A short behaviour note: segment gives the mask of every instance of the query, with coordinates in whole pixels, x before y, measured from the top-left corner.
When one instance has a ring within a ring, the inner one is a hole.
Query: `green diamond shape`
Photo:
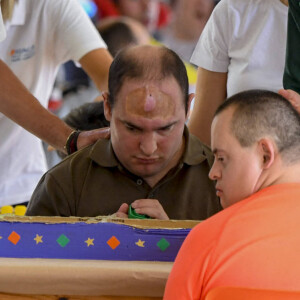
[[[66,236],[63,234],[61,234],[57,240],[56,240],[58,244],[62,247],[65,247],[70,241],[67,236]]]
[[[164,238],[162,238],[157,244],[157,245],[160,249],[161,251],[165,251],[170,245],[170,243]]]

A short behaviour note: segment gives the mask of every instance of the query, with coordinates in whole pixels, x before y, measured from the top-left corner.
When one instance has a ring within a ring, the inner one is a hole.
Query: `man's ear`
[[[265,169],[267,169],[271,167],[274,162],[276,153],[276,147],[272,141],[272,140],[265,138],[263,139],[262,139],[258,142],[258,146],[259,148],[262,161],[262,167]]]
[[[109,94],[107,92],[103,92],[102,94],[104,105],[104,113],[106,120],[110,122],[112,117],[112,111],[111,106],[108,99],[109,98]]]
[[[195,95],[196,94],[192,93],[191,94],[190,93],[188,97],[187,110],[186,119],[187,121],[190,117],[191,113],[191,105],[193,98],[194,100]]]

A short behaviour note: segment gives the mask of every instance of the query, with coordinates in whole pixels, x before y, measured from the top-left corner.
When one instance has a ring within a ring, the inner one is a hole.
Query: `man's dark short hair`
[[[170,77],[174,77],[182,92],[184,104],[186,112],[188,107],[188,91],[189,87],[186,69],[184,64],[177,54],[173,51],[165,47],[142,46],[145,47],[153,47],[154,49],[159,51],[159,55],[156,55],[154,60],[152,57],[147,57],[141,58],[141,55],[137,56],[131,53],[132,48],[127,48],[119,52],[110,66],[109,75],[109,96],[108,100],[112,108],[113,108],[117,96],[126,79],[149,80],[161,80]]]
[[[86,131],[100,128],[105,127],[109,127],[110,123],[106,119],[104,113],[104,106],[102,101],[100,102],[92,102],[86,103],[76,108],[71,110],[63,119],[69,126],[77,130]]]
[[[70,127],[77,130],[86,131],[110,126],[110,122],[106,120],[104,113],[104,106],[102,101],[100,102],[89,102],[71,110],[63,119]],[[66,154],[58,150],[57,153],[61,159],[66,158]]]
[[[249,147],[262,138],[267,137],[271,137],[274,141],[285,162],[290,163],[300,160],[300,115],[288,101],[280,95],[271,91],[261,90],[249,90],[234,95],[225,101],[216,111],[215,116],[219,114],[230,107],[235,108],[231,122],[231,129],[232,133],[237,139],[242,147]]]
[[[98,31],[108,47],[109,52],[110,52],[114,58],[118,52],[122,49],[131,45],[137,45],[138,43],[137,39],[130,27],[123,19],[120,18],[115,20],[108,24],[101,25],[101,22],[97,27]]]

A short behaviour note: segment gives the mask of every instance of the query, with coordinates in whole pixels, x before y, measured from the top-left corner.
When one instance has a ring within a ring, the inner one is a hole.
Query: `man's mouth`
[[[223,192],[223,190],[217,187],[216,188],[216,194],[219,198],[222,194]]]
[[[153,164],[157,162],[158,160],[158,158],[148,158],[136,157],[136,159],[139,163],[144,164]]]

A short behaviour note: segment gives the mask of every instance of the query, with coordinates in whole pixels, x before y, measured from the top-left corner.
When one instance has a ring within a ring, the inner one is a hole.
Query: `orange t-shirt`
[[[179,252],[168,280],[166,287],[164,299],[204,299],[205,295],[213,288],[223,286],[233,286],[270,289],[277,289],[300,290],[300,183],[289,183],[270,186],[254,194],[250,197],[222,211],[196,226],[188,236]]]

